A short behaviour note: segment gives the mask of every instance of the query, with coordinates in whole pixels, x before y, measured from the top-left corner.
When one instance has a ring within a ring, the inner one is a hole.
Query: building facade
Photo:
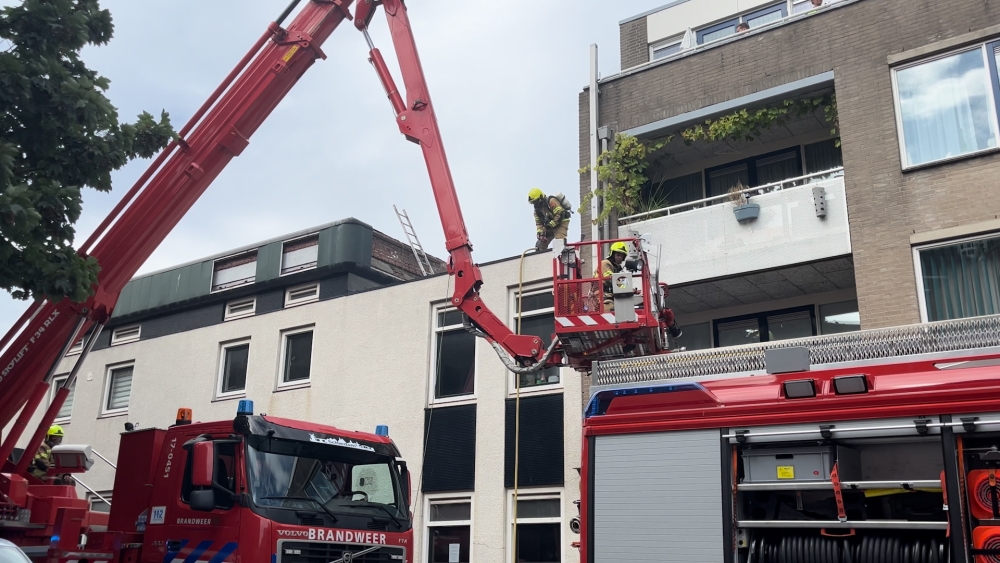
[[[616,134],[628,134],[653,146],[640,207],[607,227],[621,236],[644,235],[660,248],[661,279],[671,285],[668,301],[685,332],[676,345],[696,349],[1000,313],[1000,202],[996,197],[1000,158],[998,140],[1000,4],[973,0],[922,3],[863,0],[678,0],[620,22],[622,72],[597,80],[597,103],[592,116],[590,88],[580,93],[580,165],[592,164],[593,147],[615,142]],[[590,210],[584,210],[582,239],[591,239]],[[757,219],[737,220],[735,207],[746,204],[740,212],[758,213]],[[581,176],[581,196],[593,190],[590,175]],[[733,188],[747,197],[734,199]]]
[[[453,562],[500,562],[512,560],[515,434],[519,439],[519,559],[534,561],[576,561],[569,521],[577,515],[580,438],[579,379],[569,370],[553,369],[521,380],[520,390],[488,344],[463,329],[459,312],[447,306],[453,285],[440,260],[429,258],[434,274],[423,276],[409,247],[354,219],[326,225],[133,279],[123,292],[113,317],[82,365],[77,383],[56,421],[66,429],[66,443],[86,443],[112,462],[128,453],[118,451],[118,436],[127,421],[139,428],[172,425],[178,407],[193,408],[195,422],[234,418],[239,399],[253,399],[256,412],[369,432],[385,424],[412,472],[415,562]],[[550,254],[537,254],[483,265],[483,299],[513,327],[519,309],[523,332],[549,338],[553,330]],[[93,469],[79,478],[109,502],[115,471],[99,460]],[[55,382],[63,381],[81,353],[79,345],[61,362]],[[96,508],[104,504],[95,495],[87,493]]]

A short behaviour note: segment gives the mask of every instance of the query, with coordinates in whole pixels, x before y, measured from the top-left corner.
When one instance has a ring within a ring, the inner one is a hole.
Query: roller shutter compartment
[[[593,563],[624,561],[632,563],[721,563],[723,559],[723,529],[721,475],[721,433],[717,430],[701,430],[596,437],[594,463],[593,532]]]

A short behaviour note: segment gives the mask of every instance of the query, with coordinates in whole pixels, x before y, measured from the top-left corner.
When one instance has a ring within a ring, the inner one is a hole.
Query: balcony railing
[[[814,183],[824,180],[843,176],[844,167],[839,167],[828,170],[813,173],[755,187],[747,188],[740,191],[749,197]],[[692,210],[728,200],[731,196],[727,193],[645,212],[619,218],[619,224],[623,225],[642,220],[650,219],[654,217]]]
[[[735,219],[733,205],[723,203],[730,195],[716,196],[626,217],[620,222],[621,236],[642,236],[651,242],[652,248],[660,247],[660,279],[672,285],[733,276],[848,255],[851,249],[843,169],[838,168],[743,190],[760,209],[759,218],[742,224]],[[823,198],[822,206],[818,205],[817,198]]]

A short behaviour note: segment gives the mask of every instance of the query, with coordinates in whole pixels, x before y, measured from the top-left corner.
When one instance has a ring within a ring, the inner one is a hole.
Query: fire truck
[[[468,330],[488,341],[511,372],[524,373],[563,364],[585,372],[595,362],[668,352],[668,334],[678,334],[671,312],[663,306],[667,285],[659,283],[649,241],[628,237],[629,258],[609,279],[588,273],[611,242],[555,243],[553,265],[558,329],[547,348],[539,337],[512,332],[479,297],[482,276],[472,257],[472,250],[403,0],[361,0],[351,12],[351,0],[293,0],[257,41],[79,249],[79,254],[96,258],[102,268],[92,296],[83,303],[42,299],[33,303],[0,341],[0,428],[9,428],[0,445],[0,535],[17,541],[41,561],[172,561],[221,563],[234,560],[333,563],[412,560],[408,474],[396,448],[382,431],[373,435],[253,414],[245,404],[234,421],[192,424],[188,413],[167,430],[131,430],[122,435],[120,450],[130,454],[119,462],[109,516],[89,511],[74,487],[40,480],[30,473],[30,464],[112,311],[123,287],[226,165],[246,148],[252,135],[315,60],[327,58],[321,45],[344,20],[352,20],[369,45],[369,58],[390,102],[399,131],[422,150],[445,236],[454,291],[450,304],[462,312]],[[78,340],[83,349],[65,384],[58,390],[17,460],[12,454],[46,395],[60,361]],[[384,11],[405,88],[401,93],[367,29],[378,7]],[[92,463],[87,446],[61,446],[53,450],[56,474],[80,472]]]
[[[1000,364],[1000,315],[741,346],[599,362],[594,365],[592,393],[584,413],[581,496],[581,562],[818,563],[992,563],[1000,561]]]

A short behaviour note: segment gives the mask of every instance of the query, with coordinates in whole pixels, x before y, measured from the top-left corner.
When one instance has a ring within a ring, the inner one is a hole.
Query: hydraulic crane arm
[[[320,47],[344,19],[351,19],[350,0],[309,0],[286,29],[280,24],[300,0],[296,1],[271,25],[179,133],[179,138],[163,151],[78,251],[83,255],[96,257],[102,268],[94,295],[83,303],[39,301],[33,304],[0,341],[0,428],[6,427],[20,410],[24,411],[0,447],[0,463],[6,458],[28,419],[44,398],[51,377],[70,344],[88,332],[94,337],[110,316],[121,290],[233,157],[241,155],[254,132],[317,58],[326,58]],[[538,369],[550,356],[537,337],[516,335],[484,305],[478,293],[483,277],[472,259],[471,248],[405,8],[401,0],[359,0],[357,26],[367,36],[367,26],[377,5],[383,4],[406,88],[406,102],[396,89],[380,53],[373,46],[370,57],[391,101],[401,133],[422,147],[450,255],[449,271],[456,281],[452,304],[466,314],[478,331],[511,358],[501,357],[515,369]],[[28,448],[36,448],[68,393],[69,382],[48,409]]]

